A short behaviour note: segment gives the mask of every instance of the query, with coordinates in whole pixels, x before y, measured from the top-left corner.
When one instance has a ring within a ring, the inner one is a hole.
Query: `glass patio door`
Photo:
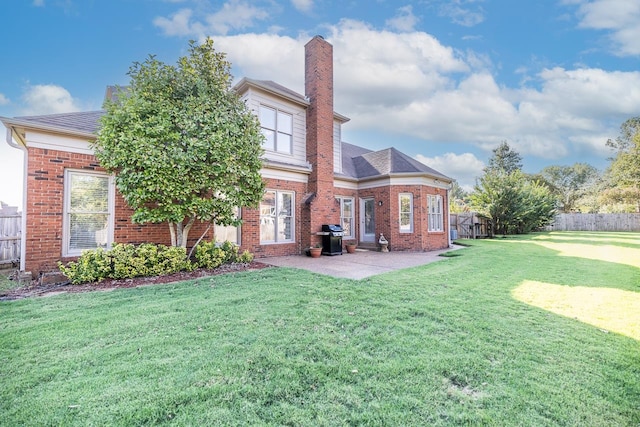
[[[367,243],[375,243],[375,200],[372,198],[365,198],[360,200],[360,241]]]

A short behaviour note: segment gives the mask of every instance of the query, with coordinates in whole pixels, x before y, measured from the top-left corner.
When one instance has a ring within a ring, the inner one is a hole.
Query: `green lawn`
[[[9,277],[13,272],[14,274],[15,269],[9,269],[3,268],[5,269],[0,269],[0,291],[6,291],[17,287],[21,284],[15,280],[10,280]]]
[[[477,241],[440,262],[357,281],[329,278],[298,270],[273,268],[212,277],[191,282],[85,294],[71,294],[0,303],[0,425],[305,425],[314,426],[357,425],[640,426],[640,233],[546,233],[514,238]]]

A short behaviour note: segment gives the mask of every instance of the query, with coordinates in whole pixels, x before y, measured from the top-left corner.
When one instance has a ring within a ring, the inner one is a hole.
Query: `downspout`
[[[11,127],[7,127],[6,132],[6,142],[12,147],[20,150],[24,152],[23,161],[23,184],[22,209],[21,222],[20,245],[20,271],[25,272],[26,246],[26,208],[27,196],[28,152],[26,146],[13,142],[13,131]]]
[[[447,229],[448,237],[448,247],[450,248],[453,246],[451,236],[451,225],[450,221],[451,217],[450,210],[450,189],[452,188],[453,184],[451,183],[447,186],[446,191],[446,201],[447,217],[448,231]]]

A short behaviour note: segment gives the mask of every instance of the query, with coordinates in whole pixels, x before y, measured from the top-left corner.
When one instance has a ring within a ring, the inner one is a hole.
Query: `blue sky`
[[[523,156],[526,172],[537,172],[545,166],[587,162],[603,170],[607,163],[606,139],[616,137],[621,123],[640,114],[640,2],[636,0],[429,0],[419,1],[377,0],[224,0],[23,0],[4,3],[0,36],[3,41],[3,65],[0,69],[0,116],[8,117],[100,109],[107,84],[128,84],[127,70],[134,61],[142,61],[151,53],[171,65],[186,52],[188,41],[210,36],[233,64],[233,76],[272,80],[303,93],[303,45],[315,34],[323,35],[334,47],[335,110],[352,119],[343,127],[343,140],[376,150],[393,146],[458,180],[464,187],[471,188],[494,149],[504,139]],[[0,128],[0,200],[21,206],[21,152],[9,147]]]

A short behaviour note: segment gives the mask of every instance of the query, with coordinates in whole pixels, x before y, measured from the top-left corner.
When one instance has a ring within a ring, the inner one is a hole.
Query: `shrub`
[[[253,254],[247,251],[239,254],[239,247],[230,242],[225,242],[219,246],[214,242],[204,242],[197,246],[195,252],[195,262],[190,262],[186,257],[186,250],[181,247],[170,247],[148,243],[138,245],[128,244],[114,244],[111,250],[98,249],[86,251],[74,262],[70,262],[66,265],[58,263],[60,271],[74,284],[94,282],[99,282],[107,278],[116,279],[124,279],[169,274],[181,271],[190,271],[196,268],[203,268],[214,269],[226,263],[250,263],[253,259]]]
[[[195,254],[196,266],[200,268],[216,268],[225,263],[250,263],[253,259],[253,254],[245,250],[241,255],[239,252],[239,247],[228,241],[226,241],[221,244],[216,244],[216,242],[202,242],[196,247]]]
[[[84,252],[76,262],[69,262],[66,266],[59,262],[58,265],[60,270],[73,284],[77,284],[100,281],[110,276],[112,269],[111,257],[108,251],[98,248],[99,249]]]
[[[250,252],[247,250],[245,250],[240,256],[238,260],[239,263],[243,263],[247,264],[252,262],[254,258],[254,255]]]
[[[59,269],[74,284],[100,281],[106,278],[121,279],[168,274],[192,269],[192,265],[186,258],[186,249],[179,247],[169,247],[147,243],[136,246],[132,244],[116,244],[108,251],[101,249],[86,251],[80,256],[76,262],[70,262],[66,266],[59,262]]]

